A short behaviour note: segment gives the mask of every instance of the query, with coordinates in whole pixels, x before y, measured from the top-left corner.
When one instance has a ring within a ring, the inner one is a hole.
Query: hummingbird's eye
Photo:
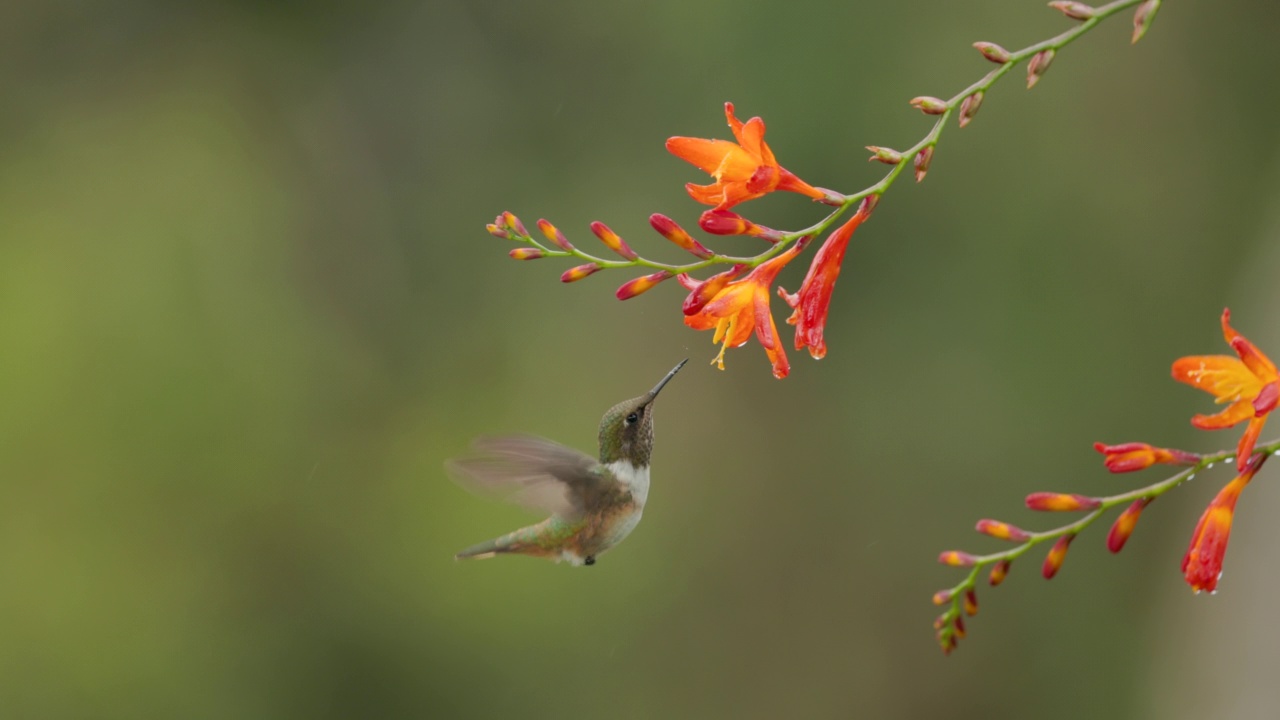
[[[632,411],[626,418],[626,423],[630,425],[635,423],[638,421],[639,417],[638,413]]]

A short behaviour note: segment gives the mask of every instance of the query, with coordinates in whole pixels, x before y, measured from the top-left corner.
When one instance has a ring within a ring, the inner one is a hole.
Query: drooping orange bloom
[[[1187,552],[1183,559],[1182,568],[1186,581],[1197,592],[1202,590],[1214,592],[1222,572],[1222,566],[1229,539],[1236,502],[1242,490],[1249,482],[1267,456],[1263,455],[1246,463],[1246,469],[1222,489],[1206,509],[1196,526]]]
[[[1268,416],[1280,399],[1280,376],[1274,363],[1250,342],[1231,327],[1229,309],[1224,309],[1221,320],[1225,340],[1238,354],[1238,359],[1229,356],[1217,355],[1183,357],[1174,362],[1171,373],[1174,379],[1214,394],[1218,404],[1230,403],[1226,409],[1214,415],[1195,415],[1191,421],[1194,426],[1203,429],[1224,429],[1248,420],[1248,425],[1237,446],[1237,470],[1243,472]]]
[[[814,359],[823,359],[827,350],[823,335],[834,285],[838,277],[848,243],[854,231],[869,215],[869,206],[865,204],[852,218],[831,234],[816,254],[799,291],[794,294],[788,294],[779,287],[779,295],[795,310],[786,322],[796,326],[795,349],[799,350],[807,348]]]
[[[759,265],[743,278],[726,283],[721,290],[695,313],[687,315],[684,319],[685,324],[697,330],[715,329],[713,342],[724,344],[713,362],[724,369],[724,353],[727,348],[742,346],[754,332],[772,364],[774,376],[780,379],[788,376],[790,366],[778,336],[776,326],[770,310],[770,290],[777,273],[800,252],[806,243],[802,239],[776,257]]]
[[[764,142],[765,124],[761,118],[755,116],[744,124],[735,117],[733,103],[725,103],[726,120],[737,142],[697,138],[675,137],[667,139],[666,146],[669,152],[712,175],[716,182],[710,185],[687,184],[686,188],[693,200],[723,209],[777,190],[796,192],[818,200],[827,199],[827,194],[805,182],[779,165],[768,145]]]

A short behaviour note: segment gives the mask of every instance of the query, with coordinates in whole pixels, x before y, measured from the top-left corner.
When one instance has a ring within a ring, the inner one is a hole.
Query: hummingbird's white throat
[[[638,505],[643,506],[646,502],[650,484],[650,470],[648,466],[638,468],[628,460],[624,459],[615,461],[606,465],[622,485],[628,488],[632,495],[633,499]]]

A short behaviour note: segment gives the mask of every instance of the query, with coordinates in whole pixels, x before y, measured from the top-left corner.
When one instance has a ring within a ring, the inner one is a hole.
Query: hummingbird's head
[[[665,376],[653,389],[641,396],[621,402],[609,409],[602,418],[599,431],[600,462],[605,464],[626,459],[636,468],[649,466],[653,443],[653,404],[659,392],[686,363],[687,359],[682,361]]]

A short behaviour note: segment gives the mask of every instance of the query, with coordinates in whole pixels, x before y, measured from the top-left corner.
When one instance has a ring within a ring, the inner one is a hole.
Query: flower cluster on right
[[[935,593],[934,604],[950,606],[935,621],[936,637],[944,652],[949,653],[966,633],[964,617],[977,614],[976,584],[982,571],[989,566],[988,583],[994,587],[1004,580],[1014,560],[1042,542],[1054,541],[1040,568],[1046,580],[1057,574],[1076,535],[1113,507],[1127,505],[1114,522],[1106,540],[1109,551],[1119,553],[1135,528],[1142,512],[1155,498],[1194,477],[1195,473],[1223,461],[1234,461],[1237,475],[1219,491],[1197,522],[1180,569],[1192,590],[1215,592],[1222,572],[1237,499],[1270,455],[1280,450],[1280,440],[1260,445],[1258,439],[1268,417],[1280,400],[1280,374],[1271,359],[1231,326],[1229,310],[1224,310],[1220,319],[1225,339],[1236,355],[1199,355],[1180,358],[1172,364],[1173,379],[1208,392],[1227,408],[1214,415],[1197,414],[1190,420],[1197,429],[1218,430],[1248,423],[1234,450],[1203,454],[1133,442],[1116,445],[1095,444],[1094,448],[1104,456],[1104,465],[1113,473],[1133,472],[1157,465],[1184,466],[1179,473],[1146,487],[1113,496],[1097,497],[1051,492],[1034,492],[1025,499],[1028,508],[1039,511],[1087,513],[1073,522],[1047,531],[1033,532],[997,520],[981,519],[975,528],[981,533],[1018,544],[1011,549],[981,556],[957,550],[943,551],[938,560],[944,564],[971,569],[968,576],[956,586]]]

